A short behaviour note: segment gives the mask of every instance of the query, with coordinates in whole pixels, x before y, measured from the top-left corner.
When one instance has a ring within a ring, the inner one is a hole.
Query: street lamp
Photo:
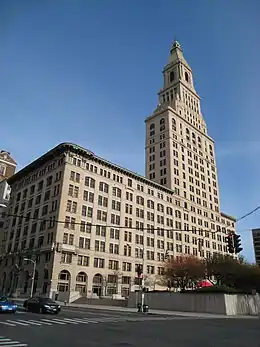
[[[144,277],[145,263],[145,243],[143,243],[143,247],[141,247],[137,245],[134,246],[142,251],[142,279],[140,287],[141,291],[141,307],[142,311],[144,309],[145,299],[145,281]],[[127,244],[128,247],[131,247],[129,246],[131,245]]]
[[[30,296],[31,298],[33,295],[34,283],[35,277],[36,265],[36,261],[33,260],[28,258],[24,258],[25,261],[29,261],[29,262],[33,263],[33,271],[32,278]]]

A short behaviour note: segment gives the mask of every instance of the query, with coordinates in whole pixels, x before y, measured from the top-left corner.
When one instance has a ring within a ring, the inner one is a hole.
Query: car
[[[33,297],[26,300],[25,301],[23,305],[26,310],[26,311],[30,312],[39,313],[47,313],[58,314],[61,310],[60,306],[56,302],[51,299],[47,297],[41,297],[37,296],[39,297]]]
[[[0,312],[6,312],[15,313],[17,310],[17,305],[12,301],[14,300],[9,299],[5,296],[1,296],[0,299]]]

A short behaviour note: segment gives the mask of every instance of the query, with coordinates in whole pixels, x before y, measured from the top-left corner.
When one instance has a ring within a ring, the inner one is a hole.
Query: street
[[[211,319],[170,316],[148,315],[133,313],[85,309],[77,309],[66,307],[58,316],[19,312],[12,314],[0,314],[0,347],[57,347],[76,347],[95,346],[99,347],[116,346],[141,346],[158,347],[159,344],[164,347],[209,346],[220,346],[236,347],[243,346],[258,347],[260,338],[259,319]]]

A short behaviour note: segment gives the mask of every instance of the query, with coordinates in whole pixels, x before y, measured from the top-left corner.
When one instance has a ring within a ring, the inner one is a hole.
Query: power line
[[[70,225],[88,225],[91,227],[102,227],[118,229],[122,229],[139,230],[141,231],[146,230],[158,230],[158,229],[166,231],[175,231],[180,232],[184,231],[188,232],[191,231],[196,231],[200,232],[201,231],[205,232],[214,233],[223,232],[223,230],[213,230],[197,228],[195,229],[182,229],[166,228],[162,227],[150,228],[141,227],[139,228],[131,226],[108,225],[100,224],[94,224],[87,222],[86,223],[78,222],[65,221],[49,219],[42,218],[36,217],[30,217],[21,215],[2,213],[3,216],[7,216],[17,218],[22,218],[28,220],[42,221],[55,223],[59,224]],[[226,227],[225,229],[224,233],[225,231],[226,233]]]
[[[247,213],[235,221],[238,222],[252,214],[253,214],[258,210],[260,209],[260,206],[257,207],[248,213]]]

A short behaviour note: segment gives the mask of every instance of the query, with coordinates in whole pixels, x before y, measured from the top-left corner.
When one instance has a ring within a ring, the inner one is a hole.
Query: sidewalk
[[[150,309],[148,314],[163,315],[176,316],[189,318],[220,319],[255,319],[259,316],[228,316],[224,315],[207,313],[191,312],[170,311]],[[72,303],[65,305],[64,302],[56,301],[60,306],[66,306],[66,308],[72,308],[98,310],[103,310],[120,312],[137,313],[137,308],[120,307],[110,306],[98,305],[80,304],[76,304]],[[23,303],[25,299],[20,299],[18,298],[13,300],[21,307],[18,303]]]

